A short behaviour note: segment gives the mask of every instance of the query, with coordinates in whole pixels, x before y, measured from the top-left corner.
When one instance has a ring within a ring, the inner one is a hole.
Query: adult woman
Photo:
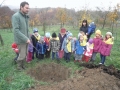
[[[82,22],[82,26],[80,27],[80,31],[83,31],[86,35],[88,31],[88,25],[87,20],[83,20]]]

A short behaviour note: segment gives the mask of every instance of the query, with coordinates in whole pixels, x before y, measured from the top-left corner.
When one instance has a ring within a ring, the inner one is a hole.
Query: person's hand
[[[18,49],[14,49],[17,54],[19,51]]]
[[[28,38],[27,42],[29,45],[31,43],[29,39]]]
[[[85,34],[88,35],[88,33]]]
[[[47,49],[48,52],[50,49]]]

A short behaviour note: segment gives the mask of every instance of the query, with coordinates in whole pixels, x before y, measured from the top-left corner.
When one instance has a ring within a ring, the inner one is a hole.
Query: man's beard
[[[28,12],[25,12],[23,11],[24,14],[28,14]]]

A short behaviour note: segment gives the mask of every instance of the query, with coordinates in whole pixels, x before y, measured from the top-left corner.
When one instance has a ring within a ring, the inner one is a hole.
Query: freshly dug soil
[[[87,68],[85,68],[81,71],[77,71],[75,72],[75,76],[72,78],[68,78],[68,79],[65,77],[65,79],[59,80],[58,78],[58,81],[62,81],[56,84],[54,83],[49,84],[51,85],[37,85],[28,89],[29,90],[120,90],[120,83],[119,74],[119,70],[115,69],[112,65],[107,67],[105,66],[96,65],[92,64],[80,64],[80,66],[83,66]],[[66,73],[61,71],[62,75],[68,77],[70,75]],[[46,73],[50,75],[50,71],[48,71],[53,69],[49,69]],[[60,67],[58,68],[63,68],[63,66],[59,66],[58,64],[56,65]],[[115,75],[117,72],[117,78]],[[51,66],[53,65],[51,64],[50,64]],[[68,69],[66,68],[65,68],[66,70]]]
[[[45,64],[36,66],[36,67],[29,70],[28,73],[29,75],[33,77],[37,80],[39,81],[50,82],[59,82],[63,80],[66,80],[70,75],[70,70],[69,69],[65,67],[60,65],[61,64],[51,63],[49,64]]]

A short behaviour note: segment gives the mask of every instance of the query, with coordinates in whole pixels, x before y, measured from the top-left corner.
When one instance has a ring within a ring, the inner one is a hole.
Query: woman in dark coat
[[[86,35],[88,31],[88,25],[87,20],[83,20],[82,22],[82,26],[80,27],[80,31],[83,31],[85,34]]]

